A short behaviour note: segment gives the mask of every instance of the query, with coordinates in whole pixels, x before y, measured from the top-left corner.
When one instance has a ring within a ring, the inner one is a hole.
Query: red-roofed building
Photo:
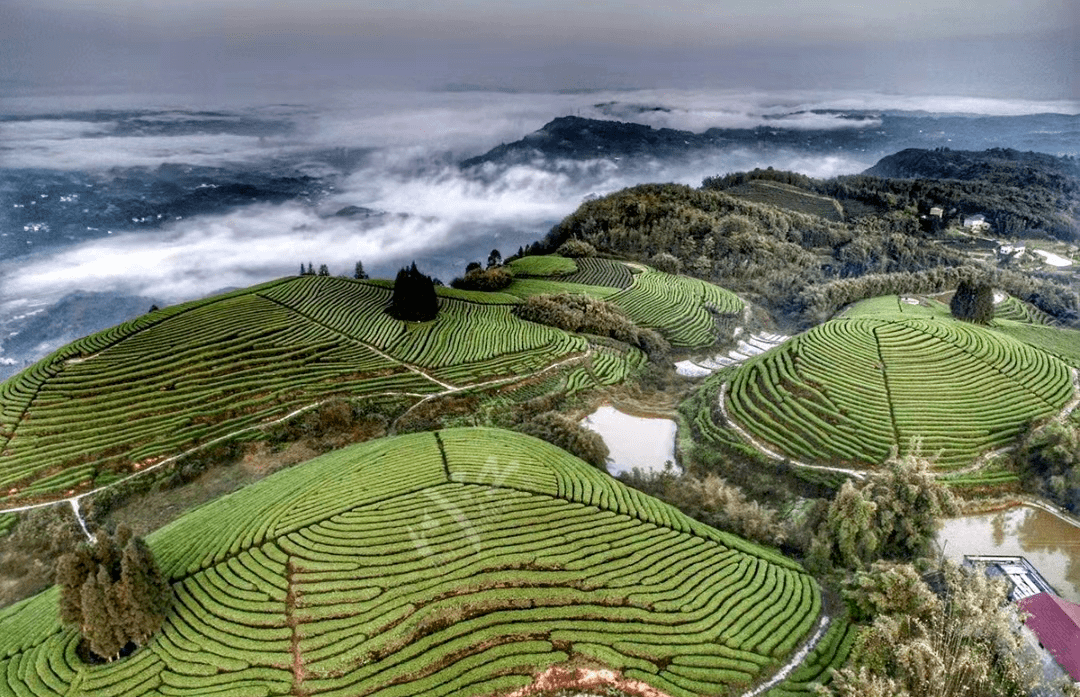
[[[1030,616],[1024,622],[1034,633],[1042,646],[1052,654],[1056,661],[1071,677],[1074,681],[1080,681],[1080,606],[1048,593],[1044,592],[1024,598],[1018,602],[1021,610]]]

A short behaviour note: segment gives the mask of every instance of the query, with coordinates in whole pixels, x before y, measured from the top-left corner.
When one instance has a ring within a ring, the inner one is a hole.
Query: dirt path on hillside
[[[113,486],[169,465],[180,459],[201,451],[246,433],[265,429],[285,422],[321,406],[329,400],[321,400],[299,408],[277,419],[253,425],[225,434],[192,448],[157,461],[107,485],[73,496],[46,502],[0,509],[0,513],[15,513],[64,504],[70,505],[80,527],[85,530],[86,526],[78,512],[78,503],[81,499],[101,492]],[[476,388],[480,389],[529,380],[572,363],[586,360],[593,354],[593,346],[584,353],[572,356],[547,366],[527,376],[514,376],[461,386],[454,386],[431,379],[446,388],[440,392],[429,394],[409,392],[387,392],[363,396],[367,398],[404,396],[419,398],[418,402],[410,407],[402,416],[424,403],[437,398]]]

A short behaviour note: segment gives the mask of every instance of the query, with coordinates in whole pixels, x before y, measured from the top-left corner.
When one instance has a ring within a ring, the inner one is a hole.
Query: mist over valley
[[[75,337],[58,320],[80,306],[80,330],[101,329],[128,317],[117,309],[176,302],[295,273],[303,263],[326,264],[333,274],[349,274],[358,259],[373,276],[388,277],[411,260],[445,282],[496,247],[507,254],[536,240],[583,201],[642,182],[674,182],[697,186],[706,177],[767,166],[820,178],[863,172],[883,157],[905,148],[981,149],[998,146],[1075,157],[1080,149],[1080,121],[1075,103],[960,97],[910,98],[867,93],[726,92],[643,90],[573,94],[510,93],[482,91],[331,93],[310,104],[229,103],[192,109],[181,99],[124,97],[112,100],[26,97],[10,101],[0,118],[0,368],[10,371]]]

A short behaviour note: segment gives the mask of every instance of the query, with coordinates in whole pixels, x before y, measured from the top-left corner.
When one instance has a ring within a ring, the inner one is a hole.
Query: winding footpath
[[[726,395],[728,386],[726,382],[722,384],[718,399],[719,407],[726,424],[742,438],[771,459],[789,464],[796,467],[812,470],[841,473],[859,480],[865,479],[866,473],[859,470],[829,466],[809,464],[784,455],[773,450],[752,435],[732,419],[726,408]]]
[[[38,503],[0,509],[0,514],[15,513],[59,505],[67,503],[71,508],[78,523],[88,540],[93,540],[80,511],[80,500],[137,477],[169,465],[183,458],[246,433],[265,429],[288,421],[298,416],[321,406],[330,400],[320,400],[297,409],[277,419],[249,426],[223,435],[189,449],[163,459],[104,486],[69,497]],[[491,387],[519,382],[537,377],[570,364],[587,360],[594,353],[591,346],[586,352],[562,360],[547,366],[527,376],[513,376],[460,386],[451,385],[431,379],[444,387],[442,391],[430,394],[409,392],[383,392],[365,397],[413,397],[419,400],[400,416],[403,416],[422,404],[435,399],[471,389]]]
[[[740,696],[741,697],[757,697],[786,679],[790,673],[800,666],[807,656],[817,645],[833,620],[823,612],[814,632],[809,639],[774,676],[764,683]]]

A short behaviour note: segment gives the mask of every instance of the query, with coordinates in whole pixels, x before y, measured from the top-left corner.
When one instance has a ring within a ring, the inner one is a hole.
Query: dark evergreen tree
[[[356,263],[353,278],[360,280],[368,279],[369,277],[365,271],[362,262],[358,260]]]
[[[961,281],[950,302],[950,308],[952,315],[958,319],[987,325],[993,318],[994,314],[993,289],[988,283],[964,279],[966,280]]]
[[[168,609],[171,591],[159,569],[151,551],[142,539],[134,538],[124,547],[120,583],[114,586],[117,590],[119,597],[118,607],[122,608],[123,615],[122,624],[129,628],[131,639],[137,644],[142,644],[160,628]]]
[[[477,270],[482,270],[482,265],[477,260],[472,262],[468,263],[465,270],[466,274],[472,271]]]
[[[99,565],[94,573],[89,575],[81,588],[81,603],[83,610],[82,634],[87,641],[92,652],[100,657],[112,660],[119,655],[126,643],[121,641],[121,637],[110,613],[111,600],[110,596],[111,580],[109,571],[103,566]]]
[[[491,251],[488,257],[487,264],[487,268],[491,268],[503,265],[502,264],[502,256],[499,250],[496,248]]]
[[[409,269],[403,268],[397,274],[390,306],[387,311],[397,319],[408,321],[429,321],[436,317],[438,310],[438,300],[433,282],[431,278],[421,273],[414,262]]]
[[[81,625],[83,621],[82,601],[81,589],[87,578],[96,572],[96,566],[88,546],[81,546],[73,552],[64,555],[60,557],[57,564],[56,581],[61,588],[60,603],[60,618],[62,623],[72,625]]]
[[[319,268],[318,275],[321,276],[329,276],[330,274],[327,264],[321,264]]]

